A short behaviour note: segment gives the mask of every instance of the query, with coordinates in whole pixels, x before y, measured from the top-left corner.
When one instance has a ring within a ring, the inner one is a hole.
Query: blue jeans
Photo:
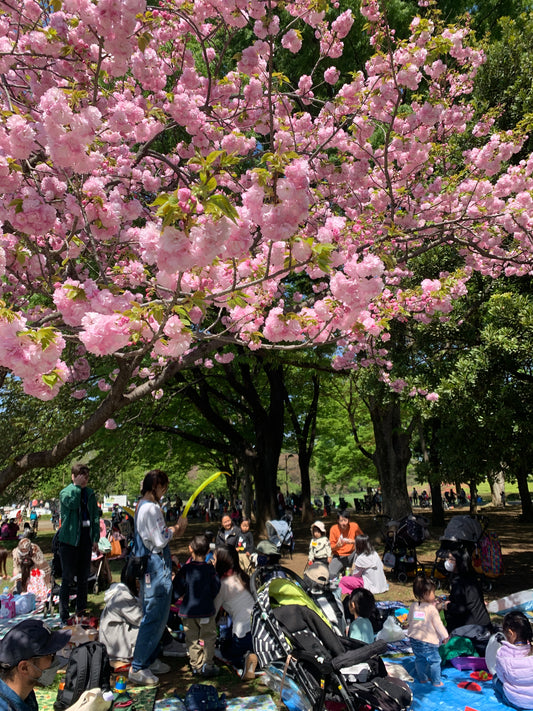
[[[515,709],[522,711],[523,707],[517,706],[507,699],[502,682],[495,674],[492,682],[494,692],[496,697],[499,701],[505,705]]]
[[[247,632],[245,636],[240,638],[233,635],[230,638],[223,641],[220,648],[224,657],[236,667],[241,668],[244,666],[244,657],[247,652],[253,652],[253,644],[251,632]]]
[[[415,658],[415,668],[420,682],[426,682],[429,678],[433,684],[439,684],[441,681],[441,659],[438,645],[433,644],[421,641],[410,637],[409,639]]]
[[[149,558],[147,568],[147,574],[140,580],[140,596],[142,601],[143,615],[140,625],[133,657],[132,666],[134,672],[148,667],[157,659],[160,641],[166,626],[170,609],[172,584],[170,551],[167,545],[161,555],[152,553]]]

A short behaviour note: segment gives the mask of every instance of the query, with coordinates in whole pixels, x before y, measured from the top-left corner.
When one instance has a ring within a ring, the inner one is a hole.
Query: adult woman
[[[221,651],[225,658],[239,668],[244,668],[243,679],[255,679],[255,667],[257,663],[257,657],[253,653],[253,648],[251,632],[251,615],[254,601],[249,589],[249,576],[240,568],[238,553],[234,547],[226,545],[218,546],[215,553],[215,570],[221,581],[221,588],[215,599],[215,609],[217,614],[222,607],[232,620],[232,636],[222,642]]]
[[[146,574],[140,579],[140,595],[143,613],[128,679],[134,684],[152,686],[158,684],[158,679],[154,672],[165,673],[171,669],[156,659],[160,640],[168,618],[170,608],[172,584],[171,575],[171,557],[169,547],[169,542],[173,535],[179,535],[186,529],[187,519],[180,518],[176,525],[167,527],[159,503],[168,488],[168,477],[165,472],[156,469],[146,473],[141,488],[141,498],[138,503],[135,518],[134,556],[148,555]]]
[[[221,523],[221,527],[218,532],[215,541],[216,548],[217,547],[224,545],[235,547],[237,544],[238,539],[241,534],[241,530],[239,526],[235,525],[229,515],[226,514],[222,516]]]
[[[473,640],[487,638],[491,630],[490,618],[484,602],[481,586],[471,567],[470,556],[466,550],[456,550],[449,552],[444,564],[446,569],[450,574],[450,595],[444,606],[444,612],[447,630],[450,634],[472,638]]]
[[[355,555],[351,570],[351,574],[340,579],[340,588],[343,593],[347,593],[357,588],[361,587],[368,590],[373,594],[378,594],[388,591],[389,587],[388,583],[386,579],[381,559],[370,543],[368,535],[358,535],[355,540]]]

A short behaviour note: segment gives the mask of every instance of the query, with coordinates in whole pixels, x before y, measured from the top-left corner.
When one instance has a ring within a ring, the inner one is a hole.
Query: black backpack
[[[66,670],[64,687],[59,689],[54,706],[55,711],[62,711],[76,702],[81,696],[85,690],[99,688],[105,691],[110,691],[110,676],[111,672],[108,654],[106,648],[102,643],[93,641],[82,644],[72,650]]]

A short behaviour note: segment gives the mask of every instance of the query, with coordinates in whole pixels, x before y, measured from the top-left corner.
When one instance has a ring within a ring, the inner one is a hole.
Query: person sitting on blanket
[[[246,680],[255,679],[255,669],[259,660],[253,652],[253,644],[251,632],[251,618],[254,601],[249,589],[249,575],[240,568],[238,552],[232,546],[219,546],[215,552],[215,570],[220,579],[220,589],[214,600],[216,615],[220,612],[221,608],[232,618],[232,636],[223,640],[220,648],[223,658],[239,668],[244,669],[242,678]]]
[[[493,684],[496,697],[504,704],[516,709],[533,709],[533,655],[532,651],[533,631],[530,622],[523,612],[513,611],[506,614],[503,621],[503,631],[505,638],[496,655],[496,674],[493,678]]]
[[[480,583],[471,566],[470,556],[466,550],[455,550],[449,552],[444,564],[446,569],[450,575],[450,593],[449,598],[444,604],[444,613],[447,630],[451,636],[459,636],[471,638],[478,652],[483,653],[492,630],[492,624],[483,598],[483,594]]]
[[[29,558],[33,561],[33,567],[39,569],[45,585],[49,589],[51,586],[51,571],[49,563],[46,560],[41,548],[36,544],[31,542],[29,538],[22,538],[17,547],[13,549],[12,553],[13,561],[13,577],[14,581],[20,579],[22,572],[22,560]]]
[[[41,620],[27,619],[12,627],[0,643],[0,711],[38,711],[38,705],[34,691],[36,685],[50,686],[54,681],[59,664],[55,660],[55,654],[69,643],[71,631],[52,632]]]
[[[358,535],[355,540],[355,555],[350,574],[340,579],[340,587],[343,594],[349,593],[356,588],[365,588],[375,595],[388,591],[389,587],[384,571],[382,560],[371,544],[368,536],[364,535]]]
[[[138,580],[126,575],[127,566],[124,566],[120,583],[114,584],[104,593],[104,608],[100,618],[99,639],[105,646],[111,661],[120,661],[128,663],[132,660],[143,613],[141,601],[139,597]],[[162,655],[168,657],[187,657],[186,645],[174,639],[166,627],[161,638]]]

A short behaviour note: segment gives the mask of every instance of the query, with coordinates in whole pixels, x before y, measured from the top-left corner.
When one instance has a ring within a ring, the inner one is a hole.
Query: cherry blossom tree
[[[468,98],[484,53],[472,46],[468,27],[442,29],[429,17],[414,18],[409,39],[399,41],[386,23],[377,0],[363,0],[361,8],[375,53],[362,72],[341,76],[336,64],[353,21],[351,10],[340,12],[333,2],[309,0],[163,0],[153,9],[143,0],[53,0],[50,13],[33,0],[0,1],[0,100],[4,120],[0,130],[0,367],[22,381],[26,394],[50,400],[64,387],[76,398],[89,398],[90,357],[113,360],[102,398],[95,398],[92,413],[48,451],[22,452],[0,475],[0,490],[33,466],[54,466],[130,403],[157,393],[177,371],[215,359],[223,363],[233,358],[225,349],[234,343],[251,349],[300,349],[335,343],[338,369],[378,364],[384,382],[397,391],[405,384],[391,381],[386,345],[393,319],[426,321],[447,314],[474,269],[492,276],[529,273],[531,267],[532,183],[533,157],[510,165],[525,137],[493,131],[491,118],[476,120]],[[459,269],[413,284],[410,259],[442,244],[453,244],[463,260]],[[278,57],[299,54],[303,27],[313,29],[320,57],[307,74],[293,79],[276,71]]]

